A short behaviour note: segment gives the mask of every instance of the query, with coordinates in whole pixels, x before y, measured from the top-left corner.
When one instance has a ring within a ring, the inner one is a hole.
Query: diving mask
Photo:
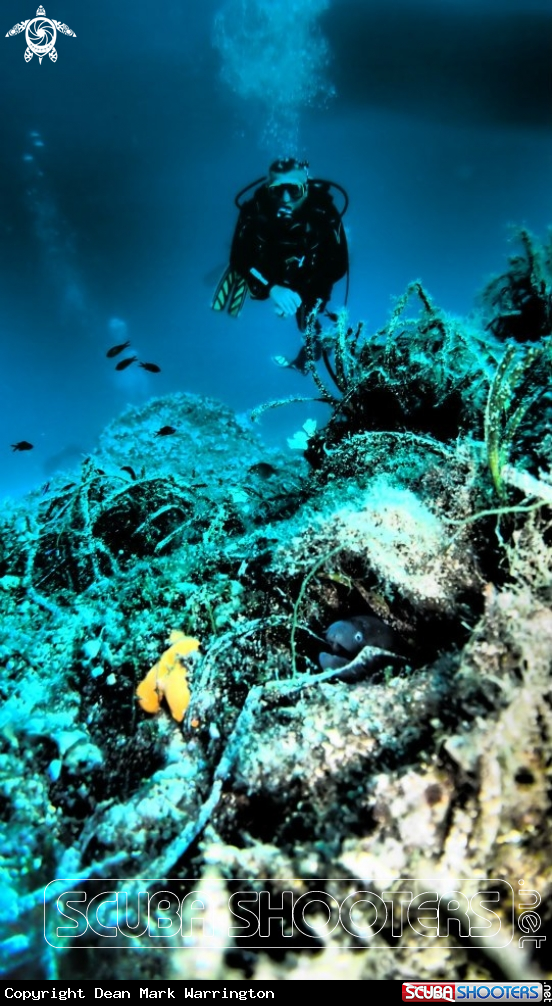
[[[293,159],[275,162],[270,168],[267,184],[268,192],[277,203],[295,207],[303,201],[307,194],[308,176],[307,162],[301,163]]]
[[[269,186],[268,190],[271,196],[276,200],[283,200],[286,193],[291,202],[296,202],[302,199],[306,192],[306,183],[295,183],[288,181],[275,182]]]

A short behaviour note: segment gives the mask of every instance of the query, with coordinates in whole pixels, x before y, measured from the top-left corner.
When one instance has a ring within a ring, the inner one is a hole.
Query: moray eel
[[[404,651],[404,644],[397,632],[388,626],[377,617],[365,615],[359,615],[332,623],[327,630],[325,637],[332,652],[321,652],[319,656],[319,663],[323,670],[337,669],[341,667],[346,668],[365,646],[369,646],[395,654],[399,657]],[[365,670],[370,667],[375,668],[378,659],[375,655],[365,666]]]

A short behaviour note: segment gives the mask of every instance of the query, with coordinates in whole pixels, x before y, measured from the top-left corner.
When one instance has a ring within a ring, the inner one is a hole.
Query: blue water
[[[46,16],[66,22],[77,38],[57,34],[58,61],[24,61],[24,34],[3,38],[12,25],[35,15],[35,0],[6,0],[2,7],[0,194],[0,325],[1,337],[0,497],[19,494],[46,481],[59,468],[69,468],[94,447],[100,430],[128,403],[180,389],[215,396],[241,411],[266,400],[307,391],[299,375],[274,368],[270,356],[296,352],[299,337],[293,321],[277,320],[268,304],[248,303],[239,321],[210,312],[211,291],[226,260],[236,215],[233,196],[290,146],[310,161],[312,175],[338,180],[349,191],[350,207],[346,218],[351,254],[350,312],[375,330],[384,324],[392,301],[412,278],[421,278],[441,308],[465,314],[486,277],[505,266],[509,224],[524,224],[542,234],[550,220],[552,147],[547,45],[552,17],[546,5],[519,0],[379,1],[271,0],[267,19],[261,1],[184,3],[119,0],[82,5],[59,0],[46,3]],[[142,358],[162,366],[159,376],[132,369],[118,374],[104,354],[122,332]],[[299,407],[263,420],[267,437],[280,443],[309,413]],[[224,25],[226,52],[212,46],[216,15]],[[257,17],[249,37],[239,19],[244,6]],[[22,439],[34,443],[34,450],[15,454],[9,446]],[[343,283],[335,289],[335,306],[343,303]]]

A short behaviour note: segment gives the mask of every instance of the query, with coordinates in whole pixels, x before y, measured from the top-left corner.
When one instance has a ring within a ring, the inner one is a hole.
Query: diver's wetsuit
[[[320,310],[324,309],[331,296],[333,284],[345,275],[348,265],[347,243],[343,224],[330,192],[328,183],[310,180],[305,201],[289,215],[281,211],[281,207],[271,196],[264,185],[257,189],[253,197],[242,205],[232,244],[230,264],[246,281],[251,296],[255,299],[267,299],[272,285],[285,286],[298,293],[303,303],[295,315],[300,330],[305,331],[307,317],[318,300],[322,302]],[[262,281],[252,270],[256,271],[266,282]]]

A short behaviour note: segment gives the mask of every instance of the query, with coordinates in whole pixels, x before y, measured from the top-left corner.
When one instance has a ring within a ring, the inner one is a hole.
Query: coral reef
[[[550,809],[552,616],[552,493],[550,422],[550,334],[538,328],[528,348],[506,326],[505,297],[548,298],[544,250],[524,234],[525,272],[516,260],[507,276],[489,284],[485,309],[469,320],[451,318],[435,307],[421,283],[411,284],[382,331],[370,336],[342,315],[325,332],[322,362],[308,361],[317,396],[329,404],[329,422],[305,440],[306,452],[269,450],[252,424],[212,400],[181,394],[129,409],[107,428],[93,457],[18,503],[5,503],[0,523],[0,798],[1,814],[0,878],[13,900],[4,916],[0,960],[3,974],[108,979],[113,959],[90,948],[52,949],[41,936],[43,889],[54,877],[73,877],[93,893],[108,876],[193,878],[228,922],[228,897],[242,877],[254,893],[262,879],[281,897],[291,876],[299,893],[315,890],[339,901],[361,889],[381,896],[404,878],[432,878],[443,898],[455,879],[493,877],[540,892],[543,933],[549,932],[550,857],[547,824]],[[174,953],[118,951],[118,977],[278,980],[528,977],[543,972],[536,947],[487,948],[483,940],[428,935],[421,954],[412,932],[358,927],[347,947],[343,931],[328,935],[313,916],[306,943],[255,951],[238,933],[224,951],[193,938],[173,942]],[[358,615],[377,616],[402,640],[400,659],[354,657],[355,673],[341,680],[341,668],[321,671],[318,660],[328,625]],[[140,708],[135,691],[163,652],[171,640],[193,639],[184,656],[190,705],[174,718],[156,693],[149,713]],[[185,897],[191,881],[165,881],[175,897]],[[497,913],[505,925],[516,905],[506,895]],[[175,433],[154,436],[165,425]]]

